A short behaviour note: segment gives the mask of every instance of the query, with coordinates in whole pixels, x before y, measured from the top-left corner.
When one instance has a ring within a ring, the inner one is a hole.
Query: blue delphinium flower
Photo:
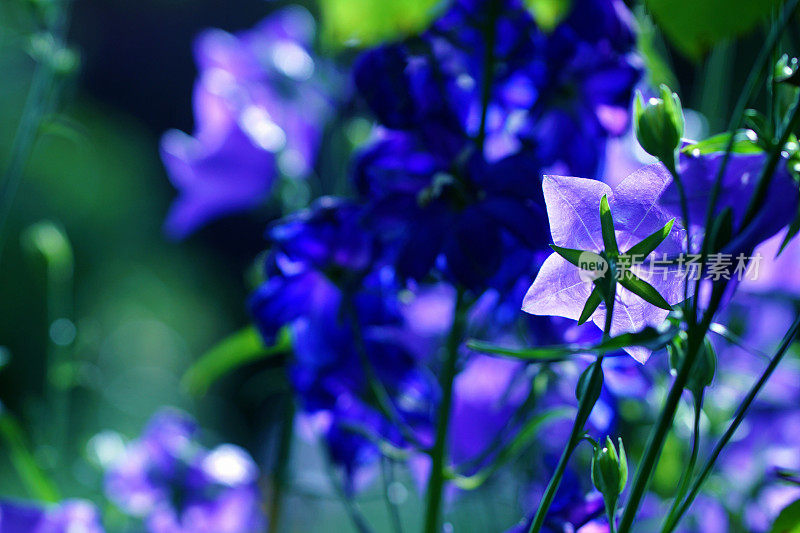
[[[0,533],[104,533],[99,514],[95,506],[88,502],[80,500],[68,500],[52,507],[42,507],[6,501],[0,503]]]
[[[320,67],[310,53],[314,32],[314,20],[306,10],[296,6],[273,13],[253,29],[235,35],[216,29],[205,32],[196,41],[195,54],[200,73],[194,89],[195,134],[190,136],[178,131],[169,131],[162,140],[162,157],[171,179],[180,192],[166,223],[168,233],[177,237],[184,237],[209,221],[224,215],[251,208],[266,200],[274,181],[282,174],[290,178],[304,178],[313,167],[324,124],[331,113],[331,103],[324,94],[318,81]]]
[[[398,290],[390,270],[381,266],[380,246],[374,234],[364,226],[362,209],[351,202],[326,197],[317,201],[312,207],[276,224],[269,233],[272,250],[267,262],[267,279],[251,298],[250,309],[257,325],[268,342],[274,339],[280,328],[287,327],[293,342],[294,360],[290,368],[290,378],[306,413],[323,413],[328,416],[324,433],[333,458],[344,466],[351,480],[359,467],[375,459],[377,450],[370,439],[382,439],[401,447],[409,444],[397,424],[408,425],[420,439],[430,435],[432,403],[436,390],[434,381],[421,365],[403,332],[403,318],[399,309]],[[389,405],[375,403],[375,385],[386,391]]]
[[[622,133],[627,122],[627,105],[640,71],[631,60],[632,41],[623,8],[615,2],[576,2],[572,16],[551,35],[544,35],[523,5],[516,1],[458,1],[420,37],[367,51],[355,65],[355,84],[384,128],[357,162],[355,176],[359,192],[368,200],[374,218],[395,246],[398,275],[420,280],[436,268],[451,280],[480,292],[499,283],[495,277],[507,259],[523,250],[542,250],[545,231],[520,232],[521,228],[545,228],[539,175],[545,166],[583,169],[588,159],[596,174],[599,158],[586,157],[586,153],[604,153],[607,136]],[[556,106],[563,117],[547,140],[532,138],[552,125]],[[603,31],[583,32],[584,16],[603,23]],[[573,131],[581,129],[580,142],[555,138],[555,132]],[[587,96],[577,89],[585,85]]]
[[[106,492],[109,498],[127,513],[142,518],[151,533],[254,533],[262,531],[266,522],[260,507],[260,497],[257,485],[258,469],[248,453],[236,446],[227,443],[211,450],[204,449],[196,440],[197,427],[192,419],[178,411],[164,410],[155,415],[139,439],[129,444],[124,454],[111,466],[106,475]]]

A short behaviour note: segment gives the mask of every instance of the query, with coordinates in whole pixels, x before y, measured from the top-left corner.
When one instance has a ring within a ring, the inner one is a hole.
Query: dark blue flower
[[[5,501],[0,503],[0,532],[5,533],[70,533],[78,531],[84,533],[104,533],[98,511],[94,505],[88,502],[80,500],[67,500],[55,506],[49,507],[43,507]]]
[[[359,467],[377,457],[374,440],[387,440],[398,447],[409,444],[398,424],[411,428],[420,439],[429,435],[436,389],[434,380],[424,369],[414,352],[404,341],[403,318],[399,310],[398,288],[391,271],[382,265],[381,246],[373,232],[367,230],[361,208],[350,202],[323,197],[310,208],[276,224],[269,232],[271,251],[267,261],[267,279],[251,298],[249,309],[266,340],[272,340],[280,328],[288,327],[293,343],[294,360],[289,369],[291,381],[306,413],[327,415],[323,429],[332,457],[345,467],[351,480]],[[375,401],[375,385],[386,391],[391,407]]]

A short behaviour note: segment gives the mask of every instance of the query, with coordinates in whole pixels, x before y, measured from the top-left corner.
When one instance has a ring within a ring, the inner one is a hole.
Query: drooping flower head
[[[266,522],[260,507],[260,497],[257,485],[258,469],[248,453],[237,446],[225,444],[211,450],[204,449],[196,440],[197,428],[193,420],[178,411],[164,410],[155,415],[139,439],[130,443],[125,452],[106,473],[106,492],[108,497],[127,513],[142,518],[150,533],[255,533],[263,530]]]
[[[218,29],[208,30],[199,37],[195,46],[195,56],[200,72],[194,91],[195,132],[193,137],[174,130],[167,133],[162,140],[162,158],[173,183],[179,191],[179,197],[173,206],[166,224],[168,233],[182,238],[214,218],[255,207],[266,200],[274,181],[282,175],[292,178],[303,178],[312,170],[324,125],[331,112],[331,103],[322,90],[318,79],[320,67],[310,53],[314,32],[314,21],[310,14],[300,7],[290,7],[272,14],[253,29],[234,35]]]

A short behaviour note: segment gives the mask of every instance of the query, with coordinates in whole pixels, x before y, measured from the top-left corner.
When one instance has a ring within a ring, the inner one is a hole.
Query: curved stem
[[[437,421],[435,442],[431,454],[431,469],[427,486],[427,499],[424,526],[425,533],[436,533],[441,513],[441,506],[445,476],[447,440],[453,395],[453,387],[456,374],[459,349],[464,337],[466,326],[466,307],[464,299],[464,289],[458,288],[453,321],[446,345],[446,357],[440,378],[440,384],[442,391],[442,398]]]

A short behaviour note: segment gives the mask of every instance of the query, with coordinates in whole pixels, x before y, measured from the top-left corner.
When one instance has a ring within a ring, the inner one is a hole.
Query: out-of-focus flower
[[[554,243],[559,247],[595,252],[604,250],[600,218],[600,203],[603,196],[607,196],[615,222],[616,238],[623,253],[667,224],[671,217],[656,205],[660,193],[669,183],[667,175],[651,171],[648,167],[630,176],[613,191],[605,183],[588,179],[552,176],[545,177],[543,187]],[[580,317],[586,302],[594,288],[592,280],[583,275],[582,271],[555,252],[544,263],[523,301],[523,310],[531,314],[564,316],[576,320]],[[670,312],[648,302],[620,285],[617,290],[611,329],[611,335],[640,330],[647,326],[658,326]],[[667,268],[660,272],[643,265],[634,265],[629,268],[634,274],[653,285],[671,306],[683,300],[683,275],[679,270]],[[666,239],[655,250],[656,257],[666,254],[673,256],[681,253],[685,231],[674,225]],[[626,349],[637,361],[644,362],[649,356],[650,351],[642,347],[630,347]],[[593,321],[602,329],[605,319],[605,305],[601,304],[592,315]]]
[[[260,497],[257,485],[258,469],[246,451],[229,443],[210,450],[203,449],[196,440],[197,426],[188,416],[174,410],[163,410],[155,415],[139,439],[129,444],[125,453],[108,471],[106,477],[106,492],[109,498],[127,513],[144,519],[147,529],[152,533],[254,533],[262,531],[266,522],[260,507]]]
[[[548,533],[559,533],[569,531],[573,531],[577,533],[605,533],[609,531],[608,524],[598,518],[603,512],[604,505],[602,495],[597,492],[586,493],[580,484],[580,480],[574,471],[567,471],[564,477],[543,525],[542,531]],[[533,516],[526,521],[510,529],[506,533],[524,533],[529,531]]]
[[[291,380],[306,413],[326,413],[323,431],[334,459],[344,466],[351,480],[360,466],[370,463],[376,455],[375,439],[383,439],[400,448],[409,444],[397,424],[413,428],[420,439],[429,436],[436,391],[435,381],[423,368],[405,333],[397,292],[391,271],[381,267],[379,248],[375,235],[364,227],[362,210],[355,204],[323,197],[309,209],[278,223],[269,232],[272,250],[267,262],[267,280],[250,299],[251,313],[265,338],[270,341],[281,327],[288,327],[293,343],[295,357],[290,369]],[[375,402],[375,385],[387,391],[389,406]],[[387,408],[396,413],[383,412]]]
[[[311,48],[314,32],[314,20],[306,10],[296,6],[273,13],[253,29],[235,35],[216,29],[205,32],[196,41],[195,54],[200,73],[194,89],[195,134],[191,136],[172,130],[162,140],[162,157],[171,179],[180,192],[166,223],[168,233],[176,237],[184,237],[209,221],[224,215],[251,208],[265,201],[277,177],[304,178],[313,168],[323,128],[333,109],[318,80],[320,67],[312,56]]]
[[[734,254],[752,252],[755,247],[768,239],[792,222],[798,210],[798,186],[789,173],[783,161],[779,163],[764,201],[764,205],[746,228],[741,228],[748,205],[757,185],[759,174],[766,161],[766,154],[743,154],[733,153],[730,158],[723,177],[715,215],[730,207],[732,214],[734,235],[731,241],[725,248],[726,252]],[[678,171],[685,186],[691,227],[692,250],[699,251],[705,230],[703,226],[708,202],[719,169],[724,157],[724,153],[698,154],[681,154],[678,163]],[[658,205],[676,217],[680,217],[680,198],[677,186],[670,180],[658,199]],[[657,165],[651,165],[651,172],[666,174],[666,169]]]
[[[68,500],[52,507],[41,507],[5,501],[0,503],[0,532],[5,533],[104,533],[98,511],[94,505],[88,502],[80,500]]]

